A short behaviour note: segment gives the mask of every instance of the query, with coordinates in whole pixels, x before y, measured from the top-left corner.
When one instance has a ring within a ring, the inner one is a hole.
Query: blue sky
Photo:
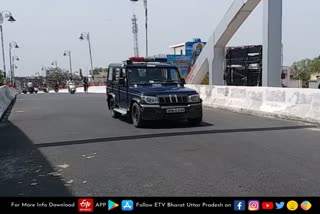
[[[17,64],[16,76],[31,75],[41,71],[41,66],[50,66],[52,61],[57,60],[59,66],[68,69],[68,58],[62,56],[65,50],[72,50],[73,70],[83,69],[87,71],[90,67],[87,43],[78,39],[81,32],[90,32],[92,40],[93,62],[95,67],[105,67],[112,62],[119,62],[133,55],[133,37],[131,31],[131,18],[134,10],[138,17],[140,54],[145,55],[144,9],[142,1],[134,4],[127,0],[5,0],[1,0],[1,10],[10,10],[16,19],[15,23],[4,23],[7,61],[7,69],[9,64],[8,51],[8,43],[15,40],[22,48],[14,50],[14,54],[22,59]],[[169,52],[169,46],[175,44],[198,38],[206,41],[210,36],[228,8],[234,0],[149,0],[149,54],[164,54]],[[320,51],[320,29],[317,23],[320,18],[320,0],[283,0],[283,32],[284,64],[289,65],[294,61],[302,58],[318,56]],[[262,44],[262,4],[260,4],[228,44],[233,46],[242,45]]]

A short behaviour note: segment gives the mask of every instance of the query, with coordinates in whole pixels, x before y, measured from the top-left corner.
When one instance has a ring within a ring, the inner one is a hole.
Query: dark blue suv
[[[181,77],[177,67],[167,63],[147,62],[134,62],[130,59],[121,64],[110,64],[108,68],[107,86],[106,89],[108,107],[113,117],[118,118],[126,114],[136,127],[144,127],[145,121],[156,120],[187,120],[192,124],[196,125],[201,123],[202,119],[202,102],[197,91],[184,87],[185,81]]]

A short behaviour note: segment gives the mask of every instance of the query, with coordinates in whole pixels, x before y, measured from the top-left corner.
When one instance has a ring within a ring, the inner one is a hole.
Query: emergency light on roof
[[[167,62],[167,59],[166,58],[162,58],[148,57],[132,57],[128,59],[130,60],[128,61],[133,62]]]
[[[145,62],[145,58],[143,57],[132,57],[128,59],[131,61],[134,62]]]

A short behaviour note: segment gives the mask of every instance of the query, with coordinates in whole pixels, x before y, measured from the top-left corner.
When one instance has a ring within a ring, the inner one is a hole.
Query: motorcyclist
[[[71,92],[70,89],[71,91],[71,86],[73,86],[74,88],[75,84],[75,83],[73,79],[71,77],[70,80],[67,81],[67,85],[69,93]]]
[[[59,90],[59,86],[58,81],[56,81],[55,86],[55,91],[57,92]]]
[[[82,81],[84,88],[84,89],[85,94],[88,90],[88,82],[87,77],[84,77]]]

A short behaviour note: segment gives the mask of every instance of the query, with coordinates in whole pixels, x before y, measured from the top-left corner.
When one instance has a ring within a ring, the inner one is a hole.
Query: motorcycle
[[[28,92],[31,94],[33,94],[35,92],[35,88],[32,82],[28,82],[27,85],[27,89],[26,87],[27,91]]]
[[[69,84],[68,89],[69,89],[69,93],[71,94],[75,94],[76,90],[76,85],[74,83],[70,83],[72,84]]]
[[[59,90],[59,86],[55,86],[54,92],[55,91],[57,94]]]

